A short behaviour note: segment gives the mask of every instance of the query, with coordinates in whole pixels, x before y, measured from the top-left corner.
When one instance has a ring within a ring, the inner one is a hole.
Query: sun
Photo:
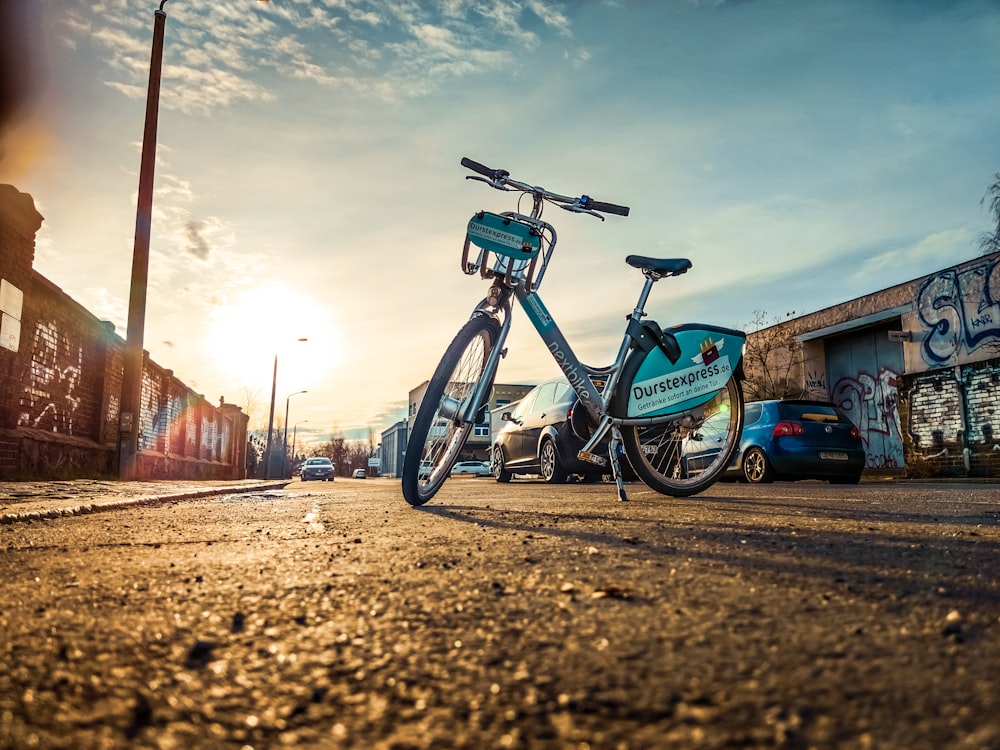
[[[233,299],[212,308],[206,331],[205,348],[216,371],[250,385],[271,382],[274,358],[278,357],[282,380],[296,387],[305,387],[321,378],[340,364],[341,337],[332,319],[332,311],[305,296],[302,292],[276,284],[266,284],[241,293]]]

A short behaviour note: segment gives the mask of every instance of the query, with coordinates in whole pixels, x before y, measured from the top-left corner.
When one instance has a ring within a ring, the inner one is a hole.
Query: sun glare
[[[273,284],[242,293],[235,299],[214,308],[208,326],[205,344],[210,358],[217,371],[248,385],[269,383],[272,377],[274,357],[278,356],[280,377],[291,387],[305,387],[321,378],[339,364],[341,345],[340,336],[332,320],[331,311],[296,291]]]

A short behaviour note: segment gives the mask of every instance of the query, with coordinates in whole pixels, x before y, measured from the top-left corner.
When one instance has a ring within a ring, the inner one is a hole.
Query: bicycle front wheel
[[[486,371],[487,361],[500,335],[500,325],[494,318],[478,315],[469,320],[457,334],[443,356],[425,391],[408,440],[403,464],[402,487],[404,498],[413,506],[423,505],[437,492],[446,480],[466,441],[474,423],[461,418],[467,412],[468,402],[480,381],[487,378],[491,387],[494,373]]]
[[[707,403],[696,409],[670,416],[666,422],[645,426],[622,427],[622,439],[626,454],[637,475],[651,488],[663,494],[683,497],[697,494],[712,485],[729,466],[742,434],[744,405],[741,383],[734,377]]]

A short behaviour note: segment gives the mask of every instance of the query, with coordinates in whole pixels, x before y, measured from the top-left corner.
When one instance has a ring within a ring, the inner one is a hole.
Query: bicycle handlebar
[[[508,188],[528,192],[554,202],[567,205],[561,206],[568,210],[580,212],[598,212],[619,215],[624,217],[629,215],[629,207],[602,201],[597,201],[586,195],[578,197],[572,197],[556,194],[536,186],[510,179],[510,174],[507,170],[491,168],[464,156],[461,160],[461,166],[471,170],[487,178],[492,186],[502,190]]]
[[[509,172],[505,170],[494,170],[466,157],[461,158],[461,165],[484,176],[489,178],[493,181],[500,180],[509,176]]]

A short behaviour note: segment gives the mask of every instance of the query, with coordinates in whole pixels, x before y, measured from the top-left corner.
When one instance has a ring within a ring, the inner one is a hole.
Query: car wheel
[[[768,483],[773,481],[774,473],[763,450],[757,447],[753,447],[748,450],[744,456],[742,467],[743,472],[743,476],[747,482],[755,484],[758,483]]]
[[[551,439],[544,439],[539,452],[539,462],[541,475],[545,482],[550,483],[562,483],[566,481],[567,476],[561,466],[555,444]]]
[[[503,451],[500,446],[496,446],[492,454],[492,462],[491,466],[492,474],[498,482],[510,482],[512,477],[512,473],[504,469],[504,460]]]

